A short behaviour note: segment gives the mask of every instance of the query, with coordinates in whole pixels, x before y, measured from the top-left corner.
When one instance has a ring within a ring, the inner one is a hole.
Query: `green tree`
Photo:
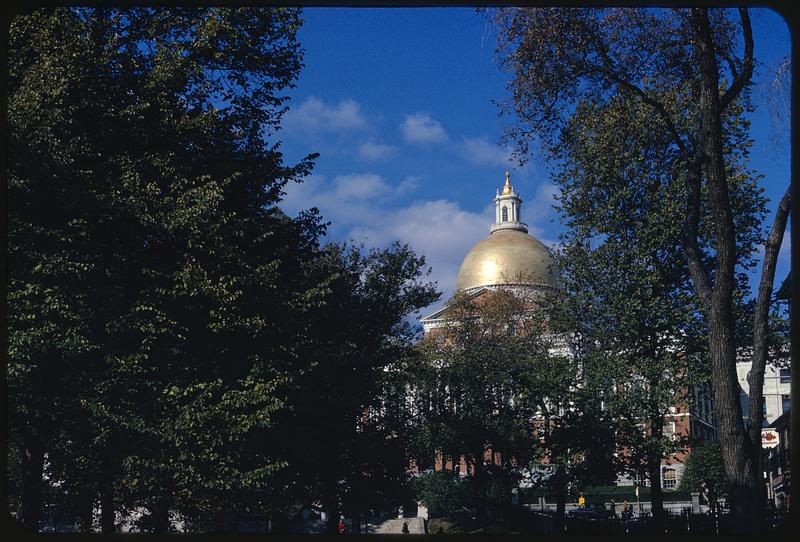
[[[419,345],[424,359],[418,370],[414,392],[414,411],[417,422],[417,457],[436,453],[443,461],[452,460],[455,466],[463,458],[474,478],[478,521],[485,523],[489,477],[493,471],[507,475],[517,473],[520,466],[527,465],[535,451],[534,417],[547,392],[540,377],[550,341],[545,338],[542,319],[536,318],[533,300],[518,297],[509,292],[489,291],[477,296],[459,292],[448,304],[446,316],[449,324],[430,333]]]
[[[665,176],[660,167],[670,152],[669,138],[651,122],[658,123],[642,105],[614,99],[601,106],[582,103],[561,135],[558,150],[561,165],[554,178],[559,189],[558,208],[566,225],[557,257],[562,273],[563,297],[558,303],[562,333],[577,332],[587,344],[586,377],[594,380],[603,392],[605,410],[617,439],[621,470],[650,478],[653,517],[663,517],[663,498],[660,479],[661,460],[681,449],[685,443],[663,433],[670,409],[689,402],[691,387],[706,380],[707,372],[701,364],[706,330],[697,317],[698,307],[694,304],[688,272],[681,249],[680,194],[683,188],[680,180]]]
[[[588,485],[600,485],[610,483],[615,476],[613,455],[615,450],[614,431],[608,430],[615,425],[603,403],[608,386],[608,378],[597,365],[605,362],[595,347],[596,338],[583,327],[587,321],[577,313],[576,294],[583,293],[570,290],[569,275],[561,278],[558,288],[544,296],[535,317],[546,323],[553,345],[537,363],[528,397],[532,400],[536,410],[535,423],[537,440],[534,459],[529,466],[532,483],[546,489],[556,500],[555,532],[563,532],[567,497],[570,489],[579,489]],[[556,265],[560,257],[556,254]]]
[[[434,285],[424,280],[428,271],[423,258],[415,255],[408,246],[394,244],[385,249],[365,252],[357,248],[331,244],[309,272],[325,285],[324,304],[307,313],[297,340],[297,374],[292,382],[287,399],[288,408],[280,417],[275,446],[291,459],[276,489],[304,504],[319,499],[327,514],[329,532],[334,532],[341,513],[352,519],[353,526],[360,526],[363,513],[390,509],[405,497],[409,459],[403,445],[405,419],[402,402],[405,398],[405,374],[417,331],[407,317],[439,298]]]
[[[424,473],[413,479],[412,484],[416,498],[426,506],[430,518],[439,518],[444,517],[454,512],[460,512],[465,508],[469,509],[475,502],[474,490],[471,477],[463,477],[447,470],[436,471]]]
[[[42,477],[46,456],[69,487],[93,488],[100,493],[103,531],[114,530],[114,513],[122,505],[144,504],[154,511],[172,508],[215,511],[247,495],[258,503],[267,479],[286,459],[274,457],[265,442],[272,412],[282,405],[279,392],[291,366],[290,345],[304,313],[323,293],[302,271],[317,257],[317,239],[322,229],[315,214],[286,218],[276,207],[283,185],[308,173],[312,156],[291,167],[285,165],[273,137],[285,107],[281,91],[292,84],[301,66],[296,34],[300,22],[298,9],[155,8],[55,8],[22,13],[13,20],[9,36],[9,161],[9,397],[12,443],[22,450],[21,520],[35,530],[41,516]],[[94,499],[86,495],[84,511]]]
[[[672,154],[662,167],[665,175],[683,179],[682,210],[683,233],[681,241],[695,296],[706,321],[716,417],[730,489],[731,509],[744,530],[761,524],[747,519],[763,510],[759,460],[761,414],[758,405],[762,394],[767,335],[766,325],[777,256],[789,210],[790,196],[788,190],[780,201],[770,234],[764,240],[759,228],[761,217],[738,209],[732,196],[731,164],[746,160],[747,148],[729,144],[731,133],[743,130],[742,123],[731,122],[733,110],[747,98],[754,65],[752,27],[747,9],[738,9],[738,21],[729,10],[690,9],[670,10],[638,9],[583,9],[529,8],[498,11],[500,61],[513,75],[508,87],[513,97],[505,110],[516,115],[516,123],[508,130],[507,139],[517,143],[520,157],[525,157],[534,138],[552,145],[580,102],[606,103],[611,98],[642,104],[666,130]],[[756,264],[747,258],[762,240],[765,246],[760,283],[752,316],[753,338],[752,368],[749,378],[752,400],[748,429],[743,428],[736,372],[736,319],[737,273]]]
[[[687,459],[679,487],[680,491],[695,491],[700,492],[709,505],[712,511],[716,509],[717,499],[726,495],[727,481],[719,442],[709,441],[693,447]]]

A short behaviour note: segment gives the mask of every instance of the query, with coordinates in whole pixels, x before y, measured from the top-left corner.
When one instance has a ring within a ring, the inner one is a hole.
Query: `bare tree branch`
[[[723,111],[728,105],[738,94],[744,86],[750,82],[753,70],[753,40],[752,29],[749,14],[746,8],[739,8],[742,29],[745,47],[742,71],[733,81],[720,100],[720,110]]]

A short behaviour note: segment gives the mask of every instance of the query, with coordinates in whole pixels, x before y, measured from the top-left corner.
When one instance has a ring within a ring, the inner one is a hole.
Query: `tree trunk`
[[[566,491],[566,477],[562,467],[564,466],[558,465],[554,476],[555,480],[556,512],[554,520],[555,535],[562,535],[564,531],[565,519]]]
[[[647,454],[647,472],[650,483],[652,526],[652,533],[661,533],[665,526],[665,516],[663,504],[663,491],[661,485],[661,468],[662,454],[655,450],[650,450]],[[659,409],[659,405],[656,401],[648,405],[650,424],[650,438],[659,441],[663,438],[663,431],[665,423],[665,416]],[[657,383],[651,383],[655,387]]]
[[[170,503],[167,499],[157,499],[150,509],[152,533],[170,533],[170,521],[169,517]]]
[[[763,419],[761,405],[763,394],[764,375],[767,363],[769,310],[772,302],[772,294],[777,260],[789,215],[791,202],[791,186],[785,193],[778,206],[772,228],[764,246],[764,259],[756,303],[753,315],[753,346],[750,370],[747,377],[749,392],[748,430],[752,448],[753,466],[756,478],[760,480],[762,469],[762,460],[761,431]],[[765,513],[763,506],[767,498],[765,484],[760,483],[761,490],[754,497],[754,512],[760,516]]]
[[[44,455],[44,445],[40,431],[32,430],[23,438],[22,471],[22,494],[20,514],[21,523],[34,531],[39,531],[42,516],[42,502]]]
[[[94,511],[95,495],[94,491],[87,490],[80,496],[81,501],[79,505],[79,522],[80,526],[79,528],[81,533],[91,533],[93,529]]]
[[[754,525],[752,518],[753,495],[758,492],[758,480],[755,476],[750,439],[744,428],[739,397],[739,387],[735,368],[736,352],[734,338],[735,324],[732,302],[736,256],[735,233],[726,177],[722,138],[721,110],[718,83],[719,76],[707,9],[694,8],[692,12],[696,52],[700,76],[700,142],[707,174],[716,238],[716,265],[713,288],[709,297],[707,291],[700,291],[701,287],[693,272],[693,278],[700,297],[706,300],[705,308],[709,326],[709,340],[717,429],[722,450],[725,469],[730,484],[729,496],[736,532],[751,532]]]
[[[114,490],[113,485],[114,481],[114,477],[110,459],[106,459],[103,466],[103,470],[100,487],[100,500],[101,516],[100,520],[101,528],[101,533],[115,533],[115,517]]]
[[[361,516],[360,512],[356,510],[352,510],[349,514],[349,517],[351,522],[352,528],[350,532],[354,534],[361,534]]]
[[[650,482],[651,513],[652,515],[652,533],[654,534],[662,532],[665,526],[665,515],[663,505],[663,491],[661,487],[661,469],[660,458],[653,457],[648,459],[648,475]]]
[[[331,491],[329,487],[327,493],[323,498],[323,506],[327,515],[326,526],[326,532],[330,534],[334,534],[338,533],[338,524],[340,517],[340,512],[338,506],[338,500],[336,497],[335,491]]]
[[[745,430],[739,399],[739,386],[735,371],[735,348],[731,331],[733,322],[732,313],[724,314],[724,310],[718,308],[712,312],[710,322],[712,374],[716,375],[714,386],[715,413],[720,444],[726,475],[729,482],[728,494],[736,532],[749,532],[753,525],[753,497],[758,491],[759,480],[755,478],[749,438]]]
[[[487,474],[484,459],[484,450],[482,450],[474,456],[476,457],[474,468],[474,480],[476,491],[477,500],[476,505],[476,520],[481,527],[485,528],[487,523]]]

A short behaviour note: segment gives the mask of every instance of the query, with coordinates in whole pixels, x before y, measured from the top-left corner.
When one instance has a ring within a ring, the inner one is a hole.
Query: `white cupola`
[[[505,172],[505,184],[502,189],[502,191],[498,190],[495,198],[496,212],[496,218],[495,223],[490,226],[490,233],[501,230],[518,230],[527,233],[528,229],[527,224],[520,222],[520,215],[522,199],[514,190],[510,183],[510,175],[508,171]]]

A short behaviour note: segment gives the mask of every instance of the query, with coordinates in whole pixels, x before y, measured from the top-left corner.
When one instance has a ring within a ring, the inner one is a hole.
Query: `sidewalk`
[[[403,523],[407,524],[409,530],[409,534],[426,534],[424,518],[419,517],[401,518],[390,519],[376,525],[367,524],[367,533],[374,534],[402,534],[402,529]]]

